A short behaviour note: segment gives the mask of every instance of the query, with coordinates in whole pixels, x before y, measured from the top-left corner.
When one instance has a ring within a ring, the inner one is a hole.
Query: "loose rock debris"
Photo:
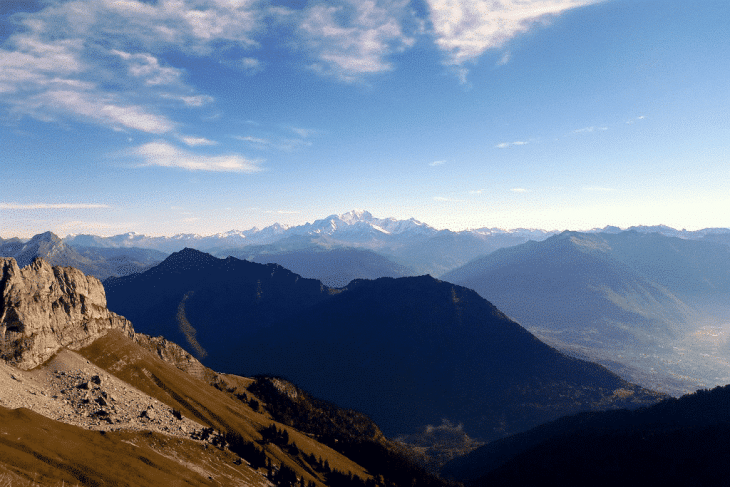
[[[22,371],[0,361],[0,405],[11,409],[23,407],[55,420],[87,429],[107,431],[126,430],[140,431],[147,430],[180,437],[209,441],[216,436],[212,431],[126,383],[90,363],[74,352],[65,350],[43,366],[30,371]]]

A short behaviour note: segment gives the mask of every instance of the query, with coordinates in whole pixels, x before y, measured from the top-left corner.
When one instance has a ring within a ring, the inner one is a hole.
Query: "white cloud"
[[[516,141],[512,142],[503,142],[496,145],[495,148],[503,149],[515,146],[520,146],[528,144],[528,142],[526,141]]]
[[[234,139],[249,143],[260,149],[268,148],[288,152],[300,149],[306,147],[312,146],[312,142],[305,139],[319,132],[311,129],[306,129],[294,127],[288,127],[284,130],[293,132],[300,137],[295,138],[269,133],[267,137],[245,136],[233,136]]]
[[[515,187],[517,188],[511,188],[510,191],[517,193],[524,193],[529,192],[529,190],[519,187]]]
[[[231,64],[233,66],[245,72],[246,74],[253,75],[263,71],[264,67],[262,62],[256,58],[250,57],[244,57]]]
[[[111,53],[115,54],[127,62],[128,74],[136,78],[143,78],[145,84],[150,85],[173,84],[177,82],[181,76],[182,71],[171,67],[161,66],[159,60],[150,54],[146,53],[132,54],[118,50],[112,50]]]
[[[109,205],[103,204],[89,204],[67,203],[31,203],[27,204],[15,203],[0,203],[0,210],[34,210],[45,209],[64,210],[87,209],[93,209],[110,208]]]
[[[295,127],[291,127],[291,130],[300,137],[304,139],[316,134],[317,132],[316,130],[312,129],[308,129]]]
[[[407,1],[401,0],[388,2],[373,0],[341,0],[334,2],[322,2],[307,8],[299,25],[299,32],[305,42],[304,46],[316,60],[309,67],[320,73],[335,76],[341,80],[350,82],[359,80],[364,75],[392,70],[392,64],[386,60],[388,56],[412,46],[416,40],[404,32],[402,25],[411,15]]]
[[[184,136],[180,138],[186,145],[191,146],[208,146],[217,145],[217,142],[201,137]]]
[[[573,133],[591,133],[597,131],[607,131],[609,127],[601,126],[603,127],[590,126],[589,127],[585,127],[580,129],[574,130]]]
[[[626,120],[626,124],[633,124],[637,121],[642,120],[644,120],[646,117],[643,115],[636,117],[627,121]]]
[[[251,142],[256,144],[267,145],[271,144],[271,143],[268,139],[260,138],[249,136],[234,136],[235,139],[246,142]]]
[[[59,119],[72,118],[98,123],[114,129],[132,129],[155,134],[161,134],[169,132],[175,127],[174,123],[163,115],[152,113],[142,106],[129,104],[116,95],[100,93],[95,91],[71,90],[54,90],[50,89],[21,100],[14,100],[10,102],[14,112],[29,115],[44,121],[54,121]]]
[[[501,47],[513,37],[530,29],[534,24],[547,16],[558,15],[567,10],[595,3],[601,0],[503,0],[499,1],[487,0],[426,0],[428,6],[436,44],[447,56],[446,65],[461,66],[466,62],[474,60],[487,50]]]
[[[71,0],[63,2],[46,2],[44,8],[35,12],[14,14],[15,31],[4,41],[0,50],[0,102],[9,105],[14,113],[31,116],[43,121],[63,121],[68,118],[81,119],[117,130],[135,130],[159,134],[172,131],[177,124],[161,113],[167,106],[160,100],[169,99],[177,100],[189,107],[198,107],[213,101],[210,96],[198,93],[185,82],[186,72],[160,59],[162,54],[176,51],[194,55],[225,55],[227,47],[247,48],[256,44],[252,37],[265,24],[261,21],[264,10],[257,0],[162,0],[152,3],[135,0]]]
[[[439,166],[445,164],[445,160],[436,160],[438,161],[434,161],[430,163],[429,162],[429,166],[434,167]]]
[[[186,106],[193,107],[199,107],[214,101],[213,97],[206,95],[195,95],[193,96],[179,96],[174,98],[179,100],[183,102]]]
[[[237,154],[221,155],[214,156],[195,154],[175,147],[163,141],[158,141],[145,144],[133,150],[131,154],[142,159],[144,166],[174,167],[194,171],[253,173],[261,171],[261,160],[251,160]]]
[[[505,52],[497,63],[498,66],[501,66],[506,64],[510,61],[511,57],[511,53],[509,52]]]

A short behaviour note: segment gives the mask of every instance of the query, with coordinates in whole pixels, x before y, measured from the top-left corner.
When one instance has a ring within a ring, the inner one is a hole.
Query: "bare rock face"
[[[52,267],[42,259],[38,258],[21,270],[14,258],[0,258],[0,358],[19,368],[27,370],[38,366],[49,358],[62,347],[76,350],[88,345],[111,329],[118,329],[131,338],[135,334],[131,322],[107,309],[105,292],[102,284],[99,280],[71,267]]]
[[[144,348],[154,353],[164,361],[169,363],[192,376],[201,380],[205,380],[207,375],[212,375],[212,371],[207,374],[208,369],[194,357],[178,345],[165,339],[161,336],[155,337],[140,333],[135,333],[133,339],[138,344]]]

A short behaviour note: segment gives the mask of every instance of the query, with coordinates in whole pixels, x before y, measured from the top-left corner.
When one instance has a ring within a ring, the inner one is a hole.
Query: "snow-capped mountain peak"
[[[371,213],[367,211],[359,209],[355,209],[351,211],[337,216],[338,219],[347,224],[353,224],[360,221],[370,221],[374,219]]]

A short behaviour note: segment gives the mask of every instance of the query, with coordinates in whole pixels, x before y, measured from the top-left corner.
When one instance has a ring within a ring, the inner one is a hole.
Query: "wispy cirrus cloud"
[[[640,115],[625,122],[627,124],[633,124],[637,122],[637,121],[644,120],[646,117],[644,115]]]
[[[317,130],[298,127],[290,127],[290,130],[296,134],[298,136],[303,139],[309,138],[317,133]]]
[[[510,60],[511,58],[511,53],[509,52],[505,52],[497,63],[498,66],[506,65]]]
[[[177,124],[164,115],[153,112],[144,106],[130,103],[120,96],[110,93],[105,93],[93,90],[48,89],[23,99],[14,99],[9,102],[14,113],[29,115],[43,121],[57,121],[71,118],[82,121],[96,123],[117,130],[130,129],[153,134],[162,134],[171,132]]]
[[[258,45],[253,37],[262,28],[265,11],[257,0],[230,2],[215,0],[163,0],[153,3],[136,0],[71,0],[46,3],[42,9],[27,13],[16,13],[10,19],[15,31],[0,45],[0,103],[7,104],[15,115],[25,115],[49,122],[71,119],[104,126],[117,130],[131,130],[157,134],[172,133],[178,124],[171,113],[166,113],[167,104],[162,100],[177,100],[185,107],[199,107],[212,102],[212,97],[198,93],[186,82],[186,72],[164,61],[161,55],[173,51],[195,56],[212,56],[231,46],[244,49]]]
[[[429,162],[429,166],[434,167],[444,165],[446,161],[444,160],[437,160],[430,163]]]
[[[192,171],[251,173],[262,171],[261,165],[263,161],[256,159],[249,159],[237,154],[217,155],[210,155],[198,154],[178,148],[163,141],[148,143],[132,150],[130,154],[142,160],[142,166],[154,166],[176,168]]]
[[[105,204],[85,203],[24,203],[0,202],[0,210],[67,210],[90,209],[99,209],[110,208],[110,206]]]
[[[539,22],[571,9],[596,3],[601,0],[503,0],[499,1],[487,0],[426,0],[428,7],[436,44],[446,55],[445,64],[458,67],[481,56],[487,50],[503,47],[505,43],[517,35],[526,31]],[[510,59],[502,57],[504,63]]]
[[[433,198],[435,200],[433,201],[444,202],[464,202],[464,200],[451,198],[447,197],[437,196]]]
[[[239,135],[231,136],[235,139],[244,142],[257,149],[262,150],[276,150],[288,152],[311,146],[313,141],[307,140],[320,132],[317,130],[298,127],[277,127],[270,130],[263,129],[258,132],[265,135]],[[261,124],[250,124],[258,127]],[[296,137],[290,136],[292,132]]]
[[[180,139],[187,145],[192,147],[201,146],[211,146],[219,144],[215,141],[202,137],[182,136]]]
[[[510,188],[511,193],[512,192],[519,193],[525,193],[529,192],[529,190],[525,188],[520,187]]]
[[[266,145],[270,145],[271,141],[268,139],[258,137],[248,136],[234,136],[235,139],[238,140],[245,142],[250,142],[255,144]]]
[[[579,134],[582,133],[591,133],[596,132],[607,131],[609,127],[603,126],[588,126],[590,127],[586,127],[574,130],[573,133]]]
[[[357,81],[369,75],[394,69],[389,57],[413,46],[420,25],[406,0],[354,0],[314,1],[294,7],[274,6],[267,0],[69,0],[39,3],[42,8],[32,12],[18,12],[9,19],[13,31],[0,45],[0,104],[8,105],[16,116],[29,116],[46,122],[81,121],[120,130],[140,131],[155,134],[175,134],[180,118],[170,100],[179,102],[182,107],[197,108],[214,102],[213,98],[190,85],[187,71],[174,64],[177,56],[209,58],[253,75],[266,68],[254,51],[262,47],[258,39],[271,33],[274,28],[282,47],[301,53],[300,61],[315,71],[348,82]]]
[[[495,144],[495,148],[504,149],[516,146],[521,146],[526,145],[530,142],[524,141],[515,141],[513,142],[503,142],[496,145]]]

